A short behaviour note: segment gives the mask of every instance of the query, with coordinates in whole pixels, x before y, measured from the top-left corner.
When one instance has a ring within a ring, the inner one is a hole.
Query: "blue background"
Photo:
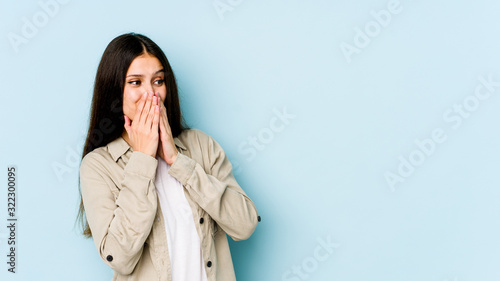
[[[3,170],[0,197],[0,280],[111,280],[112,272],[100,259],[91,239],[83,239],[74,223],[78,205],[78,168],[87,128],[96,67],[105,48],[114,37],[130,31],[146,34],[164,50],[178,79],[183,112],[189,125],[207,132],[220,143],[233,163],[237,180],[256,205],[263,220],[249,240],[230,243],[238,280],[368,280],[487,281],[500,279],[500,208],[499,147],[500,87],[494,83],[487,98],[479,99],[474,96],[477,87],[481,93],[489,93],[481,80],[500,81],[500,1],[448,1],[383,0],[371,1],[248,1],[244,0],[126,1],[54,1],[48,10],[43,5],[52,1],[0,1],[0,76],[2,83],[0,110],[2,125],[0,166]],[[18,166],[17,237],[17,274],[7,273],[7,211],[6,169],[10,165]],[[385,177],[389,173],[401,179],[391,186]],[[441,132],[443,141],[431,140],[435,129]],[[321,240],[335,243],[335,248],[322,248]],[[289,115],[284,123],[276,114],[285,112]],[[258,139],[258,148],[249,143],[252,138]]]

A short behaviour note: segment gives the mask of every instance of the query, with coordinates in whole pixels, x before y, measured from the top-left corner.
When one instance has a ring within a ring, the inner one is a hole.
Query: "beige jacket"
[[[171,281],[171,272],[164,221],[154,184],[158,159],[132,149],[123,138],[119,137],[106,146],[100,147],[89,153],[82,159],[80,170],[81,191],[87,219],[90,227],[95,245],[102,260],[115,271],[112,280]],[[232,167],[222,148],[212,137],[197,129],[187,129],[173,140],[179,152],[168,173],[183,185],[186,197],[192,210],[195,225],[200,238],[206,273],[209,281],[223,281],[236,280],[226,234],[236,240],[247,239],[253,232],[260,218],[255,206],[238,184],[232,173]]]

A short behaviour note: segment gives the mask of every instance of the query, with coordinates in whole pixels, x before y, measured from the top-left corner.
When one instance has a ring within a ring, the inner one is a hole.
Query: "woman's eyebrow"
[[[127,77],[142,77],[145,75],[139,74],[131,74],[129,75],[125,76]],[[163,69],[161,69],[157,71],[153,74],[153,76],[163,72],[164,74],[165,70]]]

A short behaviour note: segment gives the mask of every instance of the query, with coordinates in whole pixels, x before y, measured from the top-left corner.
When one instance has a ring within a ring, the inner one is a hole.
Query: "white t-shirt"
[[[170,165],[165,162],[160,156],[157,157],[158,163],[155,184],[163,216],[165,220],[165,225],[169,254],[171,265],[172,281],[183,281],[187,280],[198,281],[207,281],[207,276],[201,251],[200,240],[194,224],[192,211],[184,193],[184,188],[180,182],[169,174]]]

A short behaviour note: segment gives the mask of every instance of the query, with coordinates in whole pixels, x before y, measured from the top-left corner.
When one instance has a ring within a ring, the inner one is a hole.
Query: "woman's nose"
[[[153,93],[154,93],[154,89],[153,84],[144,83],[143,85],[144,87],[142,92]]]

